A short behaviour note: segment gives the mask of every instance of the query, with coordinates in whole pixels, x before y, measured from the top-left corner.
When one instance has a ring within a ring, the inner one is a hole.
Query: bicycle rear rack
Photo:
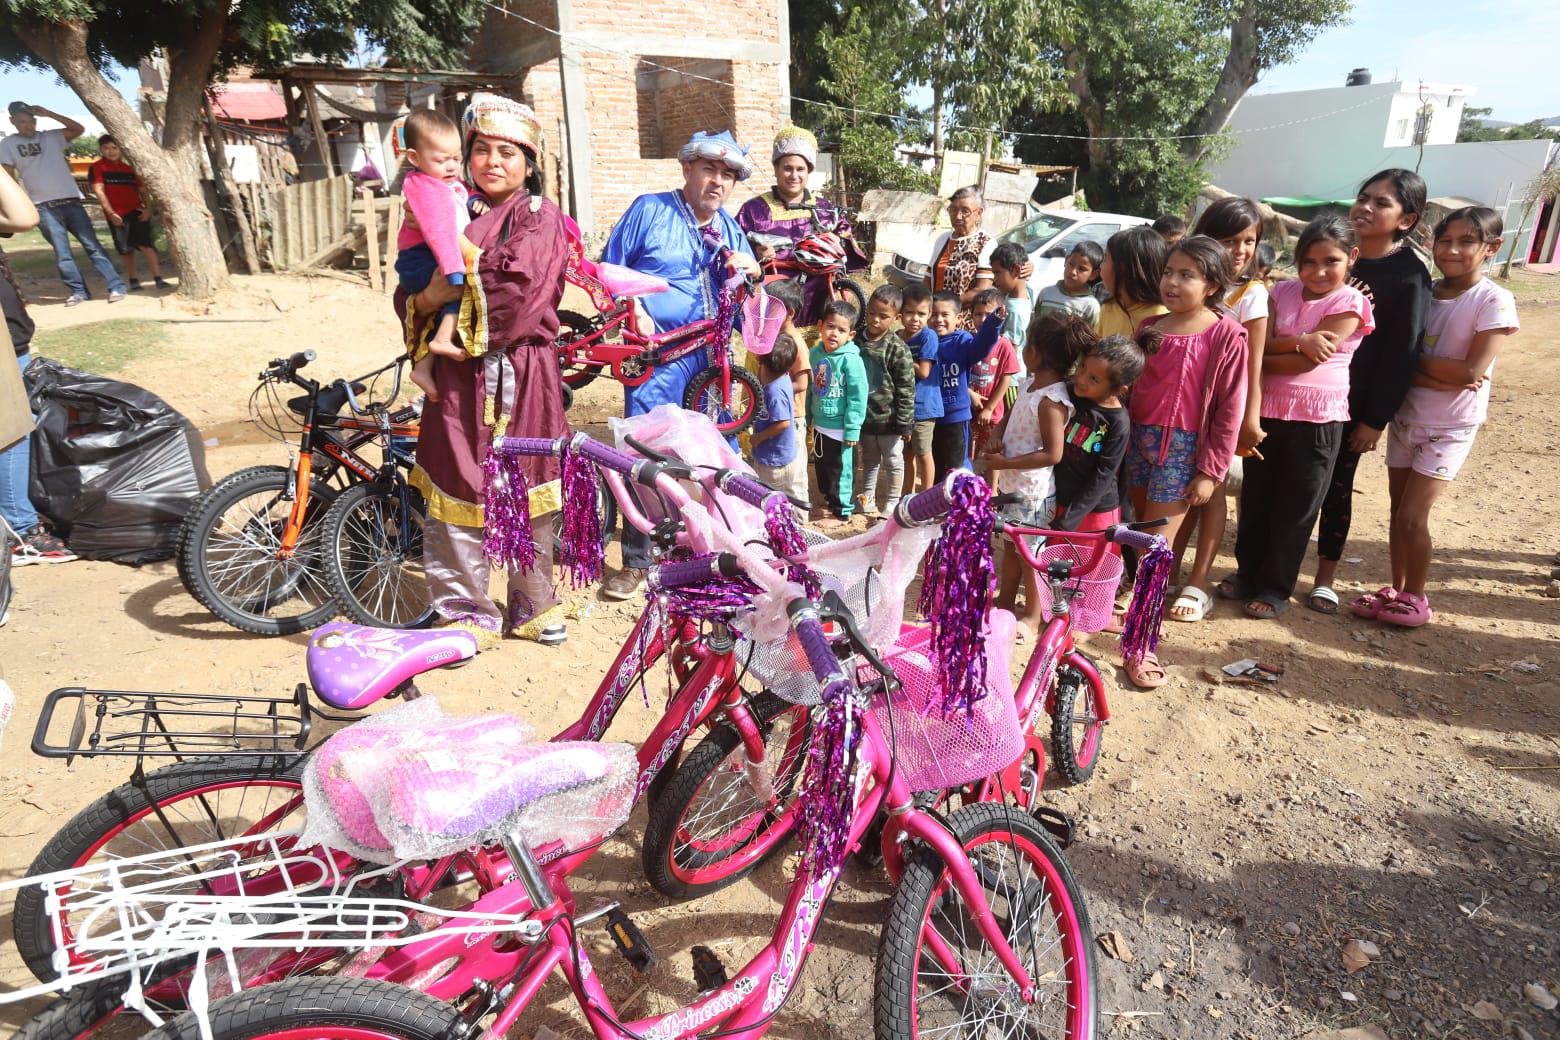
[[[312,714],[306,684],[299,684],[291,697],[93,690],[77,687],[59,688],[47,695],[30,746],[35,754],[49,758],[124,756],[135,758],[291,754],[304,749],[312,728]],[[50,743],[51,731],[65,728],[55,725],[55,714],[74,706],[74,716],[63,741]]]

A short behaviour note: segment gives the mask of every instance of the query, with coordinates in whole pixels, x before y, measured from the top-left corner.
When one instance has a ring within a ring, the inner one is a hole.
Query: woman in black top
[[[1360,254],[1351,271],[1351,282],[1371,300],[1376,329],[1364,338],[1350,362],[1350,419],[1318,521],[1318,563],[1315,585],[1308,602],[1312,609],[1329,614],[1338,612],[1339,599],[1331,584],[1350,529],[1355,472],[1361,455],[1375,450],[1384,430],[1402,404],[1415,371],[1431,298],[1431,281],[1428,270],[1409,245],[1408,238],[1425,210],[1427,191],[1424,181],[1415,172],[1397,168],[1376,173],[1363,184],[1349,214],[1359,240]]]

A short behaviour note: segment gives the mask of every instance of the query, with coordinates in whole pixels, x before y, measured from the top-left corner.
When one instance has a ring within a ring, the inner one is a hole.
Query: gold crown
[[[529,106],[499,95],[487,93],[473,94],[463,119],[465,135],[468,139],[474,134],[508,140],[526,149],[535,156],[545,151],[545,138],[540,121]]]

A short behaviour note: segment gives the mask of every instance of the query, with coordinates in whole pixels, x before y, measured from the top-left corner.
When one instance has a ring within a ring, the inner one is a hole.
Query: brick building
[[[768,186],[767,152],[774,133],[790,119],[788,0],[708,0],[695,6],[656,0],[504,0],[506,13],[491,10],[470,54],[470,68],[489,74],[517,77],[523,97],[542,119],[550,150],[558,155],[558,196],[586,232],[605,232],[638,194],[668,189],[681,181],[676,153],[693,131],[731,129],[752,151],[758,171],[733,193],[730,209]]]

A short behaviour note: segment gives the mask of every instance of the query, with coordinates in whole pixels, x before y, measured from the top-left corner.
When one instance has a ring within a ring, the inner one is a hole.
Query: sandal
[[[1260,620],[1274,620],[1288,612],[1290,605],[1287,599],[1279,600],[1273,597],[1258,596],[1247,602],[1244,606],[1244,611],[1249,618]]]
[[[1167,673],[1153,652],[1147,652],[1139,663],[1124,662],[1125,671],[1133,684],[1139,689],[1147,690],[1162,687],[1168,680]]]
[[[1215,587],[1215,591],[1220,598],[1228,600],[1245,600],[1249,598],[1248,594],[1243,590],[1238,574],[1232,574],[1221,580]]]
[[[1376,619],[1384,608],[1395,600],[1399,594],[1397,589],[1391,586],[1385,586],[1373,593],[1362,594],[1354,599],[1350,605],[1350,609],[1356,616],[1366,619]]]
[[[1326,585],[1318,585],[1312,590],[1306,604],[1314,611],[1327,615],[1334,615],[1338,612],[1340,605],[1340,600],[1335,590]]]
[[[1187,585],[1178,592],[1168,612],[1168,617],[1172,620],[1189,623],[1199,622],[1205,618],[1212,606],[1212,599],[1206,591],[1194,585]]]
[[[1429,622],[1434,616],[1426,596],[1400,592],[1393,601],[1383,606],[1376,619],[1384,623],[1404,627],[1417,628]]]

